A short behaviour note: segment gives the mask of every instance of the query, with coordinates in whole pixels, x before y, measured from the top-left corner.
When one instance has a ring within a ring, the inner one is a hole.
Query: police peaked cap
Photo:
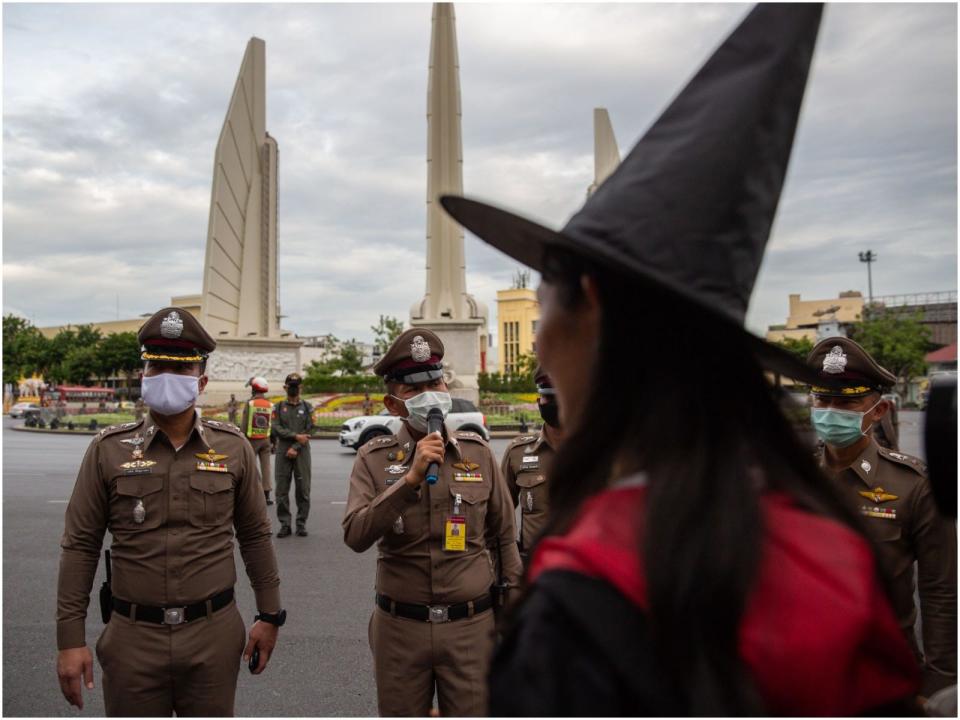
[[[862,397],[874,392],[882,393],[896,383],[896,376],[878,364],[862,346],[847,337],[826,338],[818,343],[807,357],[807,365],[820,375],[821,381],[811,384],[811,392],[816,395],[838,397]]]
[[[137,335],[141,348],[141,360],[150,361],[193,363],[204,361],[216,346],[216,342],[189,311],[178,307],[167,307],[154,314],[140,328]]]
[[[373,368],[375,374],[383,378],[385,382],[397,382],[409,385],[416,385],[433,381],[443,376],[442,359],[444,355],[444,345],[436,334],[428,330],[419,328],[410,328],[396,338],[384,355]]]

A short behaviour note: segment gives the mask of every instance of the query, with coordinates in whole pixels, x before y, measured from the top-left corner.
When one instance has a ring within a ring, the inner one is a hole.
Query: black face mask
[[[559,409],[556,402],[549,402],[547,403],[538,403],[538,408],[541,416],[545,423],[554,428],[559,430]]]

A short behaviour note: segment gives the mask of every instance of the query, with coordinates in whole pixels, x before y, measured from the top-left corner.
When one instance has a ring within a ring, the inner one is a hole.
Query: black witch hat
[[[559,233],[498,208],[454,195],[440,199],[449,214],[481,239],[534,269],[541,269],[547,248],[563,248],[618,270],[641,276],[657,287],[692,301],[735,329],[770,370],[813,382],[812,372],[795,356],[751,334],[743,326],[748,303],[762,260],[783,185],[822,12],[822,4],[762,4],[755,7],[693,77],[615,171]]]

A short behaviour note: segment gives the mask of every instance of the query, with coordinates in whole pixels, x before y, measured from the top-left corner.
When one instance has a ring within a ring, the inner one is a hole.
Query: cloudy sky
[[[42,325],[108,320],[123,317],[154,311],[175,295],[200,292],[214,149],[247,40],[254,34],[267,42],[267,128],[280,144],[280,297],[286,327],[298,333],[372,339],[369,327],[381,313],[404,318],[424,291],[426,92],[431,6],[427,4],[280,5],[6,4],[3,9],[3,313],[16,312]],[[747,320],[756,333],[786,318],[788,293],[830,298],[843,289],[867,290],[866,269],[856,254],[869,248],[879,255],[872,277],[876,296],[957,288],[957,30],[956,5],[829,5],[823,23],[785,192]],[[465,190],[558,228],[581,205],[592,178],[592,107],[608,107],[623,156],[705,58],[745,14],[748,5],[602,4],[463,4],[456,6],[462,93]],[[468,289],[495,312],[495,290],[508,287],[517,264],[467,235]]]

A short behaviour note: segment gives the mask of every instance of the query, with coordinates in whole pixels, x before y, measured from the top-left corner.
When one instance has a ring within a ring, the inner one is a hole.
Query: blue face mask
[[[863,412],[856,411],[840,410],[832,408],[811,408],[811,421],[817,435],[824,443],[833,447],[842,448],[848,447],[858,441],[866,433],[862,429],[863,417],[879,405],[881,401],[878,401],[875,405]]]

